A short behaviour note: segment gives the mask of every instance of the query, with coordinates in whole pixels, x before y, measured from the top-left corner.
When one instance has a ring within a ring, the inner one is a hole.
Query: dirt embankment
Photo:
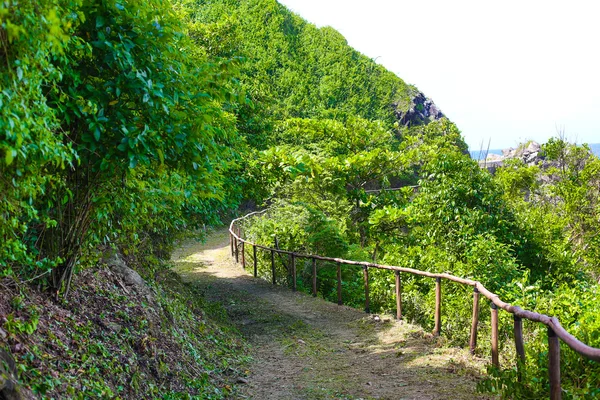
[[[71,294],[68,298],[57,301],[51,293],[37,290],[25,284],[18,284],[8,278],[0,279],[0,399],[54,398],[59,399],[136,399],[165,398],[221,399],[237,396],[235,383],[245,376],[246,347],[238,334],[224,322],[216,322],[212,315],[218,317],[224,313],[217,305],[207,304],[196,288],[182,282],[178,275],[168,270],[157,271],[154,281],[150,286],[119,258],[78,273],[74,278]]]

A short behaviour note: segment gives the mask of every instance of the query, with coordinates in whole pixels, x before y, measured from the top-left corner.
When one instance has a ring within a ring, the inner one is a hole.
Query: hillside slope
[[[236,381],[245,374],[244,367],[248,359],[246,342],[227,323],[221,305],[207,303],[198,289],[183,283],[176,274],[167,270],[158,273],[152,285],[147,285],[136,272],[128,268],[121,259],[114,257],[106,262],[77,275],[73,283],[75,288],[68,300],[56,301],[50,295],[25,286],[16,286],[7,279],[0,281],[0,358],[14,367],[4,371],[0,362],[0,399],[63,398],[85,399],[91,398],[142,399],[154,398],[173,399],[227,399],[237,393]]]
[[[331,119],[344,121],[352,117],[381,121],[389,128],[399,121],[402,125],[426,123],[444,116],[436,106],[413,86],[408,84],[376,62],[350,47],[344,37],[332,27],[317,28],[274,0],[207,0],[197,7],[191,15],[200,34],[196,43],[212,57],[243,57],[240,80],[251,102],[240,106],[238,126],[241,132],[249,136],[252,143],[260,147],[269,141],[270,131],[277,122],[292,118]]]

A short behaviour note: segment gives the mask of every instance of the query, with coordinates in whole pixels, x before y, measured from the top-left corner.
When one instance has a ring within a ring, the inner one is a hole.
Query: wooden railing
[[[305,254],[263,246],[243,239],[238,221],[263,213],[268,210],[254,212],[232,221],[229,228],[231,253],[237,263],[241,261],[242,267],[246,269],[245,244],[252,246],[253,258],[253,275],[257,278],[257,249],[270,252],[272,284],[276,284],[275,253],[288,255],[290,259],[292,282],[292,288],[295,292],[297,279],[296,260],[300,258],[312,260],[312,295],[317,297],[317,260],[337,263],[337,303],[342,305],[342,282],[341,265],[361,266],[363,270],[365,294],[365,311],[369,314],[369,268],[394,271],[395,277],[396,319],[402,319],[402,295],[401,272],[435,279],[435,314],[434,335],[439,335],[441,331],[442,279],[473,287],[473,310],[469,344],[471,355],[475,352],[477,344],[477,330],[479,314],[479,299],[481,294],[490,301],[491,313],[491,332],[492,364],[499,368],[498,337],[498,308],[513,314],[514,324],[514,336],[518,366],[524,365],[525,357],[522,323],[522,318],[547,325],[549,363],[550,399],[555,400],[561,399],[560,366],[560,348],[559,339],[580,355],[600,363],[600,349],[589,346],[577,339],[563,328],[557,318],[522,309],[502,301],[498,296],[487,289],[478,281],[458,277],[445,273],[433,273],[415,269],[327,257],[309,254]]]

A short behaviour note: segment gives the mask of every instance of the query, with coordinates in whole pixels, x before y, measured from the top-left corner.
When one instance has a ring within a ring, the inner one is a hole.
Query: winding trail
[[[404,322],[397,322],[388,316],[374,317],[352,308],[335,304],[253,278],[232,261],[229,252],[227,230],[223,229],[213,233],[206,243],[186,242],[173,255],[177,271],[185,280],[190,281],[202,288],[208,301],[221,303],[232,321],[251,345],[252,361],[248,381],[238,398],[269,399],[486,399],[475,392],[476,382],[483,368],[483,361],[474,359],[464,350],[442,347],[442,339],[433,337],[420,328]]]

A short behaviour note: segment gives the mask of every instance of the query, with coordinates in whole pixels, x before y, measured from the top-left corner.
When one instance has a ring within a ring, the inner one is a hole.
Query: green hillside
[[[273,0],[249,1],[205,1],[191,17],[203,34],[197,41],[211,57],[243,57],[240,82],[253,104],[241,106],[239,124],[240,132],[260,143],[268,138],[272,125],[278,121],[293,118],[331,119],[344,121],[351,117],[358,117],[370,120],[380,120],[390,127],[396,122],[395,109],[406,111],[417,90],[375,62],[350,47],[343,36],[330,27],[318,28],[304,20]]]
[[[16,359],[18,380],[40,396],[56,397],[78,390],[82,397],[126,395],[142,398],[154,396],[224,398],[231,392],[227,361],[238,368],[244,362],[231,354],[240,346],[234,334],[223,333],[219,324],[210,324],[206,332],[194,330],[203,315],[185,309],[186,296],[202,296],[168,280],[169,257],[180,239],[202,238],[207,229],[224,223],[241,207],[270,207],[271,211],[246,226],[246,235],[260,243],[298,251],[399,265],[476,278],[510,302],[559,317],[566,329],[590,345],[600,347],[598,317],[600,265],[600,160],[588,151],[556,137],[541,147],[539,164],[512,161],[492,175],[471,159],[459,130],[424,94],[353,48],[332,27],[317,28],[273,0],[21,0],[0,3],[0,275],[4,298],[0,298],[0,348]],[[544,397],[548,391],[547,358],[541,326],[526,325],[528,372],[518,381],[510,339],[504,342],[503,371],[492,370],[480,389],[520,398]],[[152,318],[127,316],[148,307],[143,297],[127,297],[101,261],[109,251],[117,251],[154,287],[161,310]],[[600,394],[600,366],[566,349],[563,354],[563,389],[572,398],[592,398]],[[447,308],[444,332],[449,344],[465,343],[471,311],[463,306],[470,293],[451,286],[443,293]],[[406,317],[427,327],[432,322],[433,285],[413,277],[405,282]],[[137,371],[151,382],[123,378],[136,369],[119,369],[109,385],[104,381],[102,365],[120,363],[112,340],[128,341],[122,351],[153,353],[156,373],[142,360]],[[81,308],[70,309],[69,300],[90,297],[89,315],[97,312],[106,297],[112,306],[106,317],[137,330],[133,336],[126,328],[105,340]],[[156,339],[188,364],[207,363],[207,370],[189,372],[175,366],[177,386],[164,386],[168,360],[145,345]],[[372,274],[372,311],[391,310],[392,276]],[[348,304],[359,306],[364,301],[361,270],[345,271]],[[91,354],[58,336],[51,328],[63,324],[77,339],[95,343]],[[326,298],[333,298],[333,275],[323,269],[319,291]],[[82,385],[72,365],[80,362],[90,366]],[[52,360],[64,356],[74,363],[53,370]],[[53,302],[59,302],[74,317],[67,323]],[[504,314],[502,337],[510,337],[510,322]],[[490,330],[487,313],[480,320],[483,335]],[[191,303],[193,310],[209,307],[200,301]],[[150,320],[162,325],[160,330],[149,329]],[[226,364],[216,362],[222,353]]]

